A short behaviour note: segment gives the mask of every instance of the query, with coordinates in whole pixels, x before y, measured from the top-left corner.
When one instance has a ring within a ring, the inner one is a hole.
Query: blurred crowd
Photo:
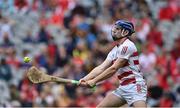
[[[78,80],[89,73],[93,68],[101,63],[106,57],[109,51],[113,48],[114,44],[111,35],[111,27],[114,22],[119,19],[125,19],[133,22],[135,26],[136,32],[130,39],[135,42],[138,49],[141,69],[142,72],[147,81],[148,89],[148,106],[161,107],[180,107],[180,21],[180,4],[179,0],[0,0],[0,94],[0,107],[6,106],[9,107],[48,107],[55,106],[82,107],[87,106],[94,107],[100,102],[107,93],[118,87],[118,80],[115,75],[111,78],[98,85],[96,90],[94,91],[88,88],[71,85],[64,85],[56,83],[32,84],[26,77],[27,68],[33,65],[36,66],[48,74],[60,77]],[[32,59],[30,63],[24,63],[22,58],[26,56],[30,57]]]

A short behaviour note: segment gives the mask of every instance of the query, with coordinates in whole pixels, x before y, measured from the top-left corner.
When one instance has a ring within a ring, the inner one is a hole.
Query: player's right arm
[[[109,67],[112,63],[112,61],[108,59],[106,59],[103,63],[93,69],[89,74],[84,77],[85,78],[80,79],[80,83],[82,81],[87,81],[92,79],[99,75],[101,73]]]

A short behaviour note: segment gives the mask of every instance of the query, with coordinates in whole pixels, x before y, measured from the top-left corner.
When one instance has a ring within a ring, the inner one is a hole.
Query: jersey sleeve
[[[111,61],[113,60],[113,49],[112,49],[107,56],[106,60],[107,59]]]
[[[130,57],[133,53],[133,51],[134,53],[136,49],[134,47],[126,45],[123,45],[123,46],[119,48],[118,58],[120,58],[129,59]]]

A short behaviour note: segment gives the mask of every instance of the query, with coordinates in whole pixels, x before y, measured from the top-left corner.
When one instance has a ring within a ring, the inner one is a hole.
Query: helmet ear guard
[[[122,30],[121,35],[122,37],[126,37],[129,33],[130,31],[128,29],[128,33],[124,34],[127,30],[123,29]]]

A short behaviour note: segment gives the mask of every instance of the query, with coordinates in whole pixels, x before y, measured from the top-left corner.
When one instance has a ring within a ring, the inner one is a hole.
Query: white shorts
[[[133,84],[123,85],[125,86],[119,86],[116,90],[115,89],[112,93],[117,96],[126,100],[129,106],[130,105],[131,105],[135,102],[141,100],[146,102],[147,96],[147,86],[145,82],[137,82]]]

